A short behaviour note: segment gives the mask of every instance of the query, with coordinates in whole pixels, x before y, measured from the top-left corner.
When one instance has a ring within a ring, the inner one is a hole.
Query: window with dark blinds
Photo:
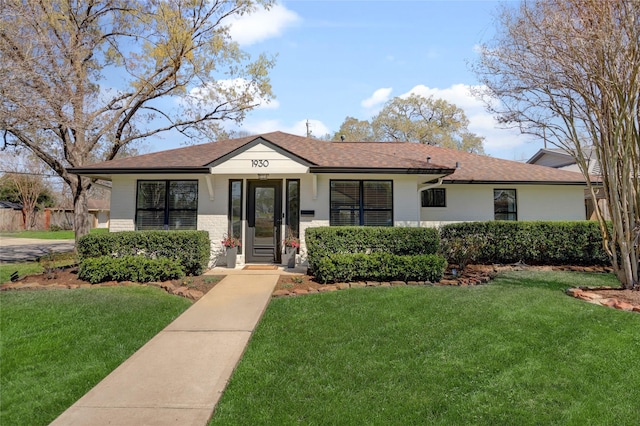
[[[136,230],[195,230],[197,226],[198,182],[194,180],[183,181],[155,180],[138,180],[136,207]]]
[[[494,220],[510,220],[517,221],[517,206],[516,189],[494,189]]]
[[[242,214],[243,206],[242,202],[243,198],[243,180],[229,180],[229,200],[228,204],[229,208],[228,217],[229,221],[227,235],[240,239],[241,244],[238,248],[238,253],[241,254],[243,242],[242,237]]]
[[[331,180],[330,185],[330,226],[393,226],[393,188],[392,181],[361,180]]]
[[[446,192],[445,188],[433,188],[422,191],[422,207],[446,207]]]
[[[291,233],[291,237],[300,238],[300,181],[296,179],[286,180],[287,185],[286,190],[286,217],[287,233]]]

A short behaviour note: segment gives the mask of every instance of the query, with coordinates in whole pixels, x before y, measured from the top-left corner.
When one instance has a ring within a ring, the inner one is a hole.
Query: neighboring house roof
[[[534,154],[527,162],[528,164],[532,164],[549,167],[579,171],[579,168],[575,159],[566,149],[560,148],[543,148]],[[584,155],[588,162],[588,170],[591,175],[600,175],[600,170],[599,166],[593,146],[581,148]]]
[[[0,208],[6,209],[21,210],[23,206],[20,204],[8,201],[0,201]]]
[[[571,155],[564,150],[559,148],[543,148],[534,154],[527,162],[529,164],[533,164],[550,167],[559,168],[574,164],[575,164],[575,161]]]
[[[88,210],[93,211],[98,210],[102,210],[106,211],[110,210],[110,198],[104,199],[95,199],[91,198],[87,201],[88,209]]]
[[[150,173],[207,173],[211,167],[259,143],[265,144],[299,162],[307,165],[311,172],[362,172],[435,174],[447,175],[443,181],[453,183],[481,183],[485,182],[526,183],[586,184],[581,174],[474,154],[462,151],[409,142],[331,142],[302,137],[281,132],[268,133],[192,146],[113,160],[68,170],[73,173],[105,177],[115,174]]]
[[[110,211],[110,199],[99,199],[89,198],[87,202],[88,210],[91,211]],[[70,204],[64,204],[48,208],[49,210],[58,211],[74,211],[74,207]]]

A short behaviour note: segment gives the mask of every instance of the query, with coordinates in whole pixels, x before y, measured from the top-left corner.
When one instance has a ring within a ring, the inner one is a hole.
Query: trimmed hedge
[[[437,230],[433,228],[387,227],[313,227],[306,230],[305,239],[308,255],[309,267],[314,273],[321,259],[334,254],[380,253],[386,253],[400,256],[430,254],[438,253],[440,237]]]
[[[559,222],[541,221],[521,222],[499,221],[448,224],[440,227],[440,234],[443,254],[452,263],[491,263],[506,264],[520,261],[533,265],[559,265],[563,264],[580,265],[609,265],[610,261],[602,245],[602,236],[597,222],[589,221],[567,221]]]
[[[98,234],[90,234],[83,237],[78,241],[77,248],[78,255],[81,262],[86,259],[107,256],[114,258],[120,258],[126,256],[138,256],[150,259],[167,258],[177,261],[182,267],[185,274],[192,275],[200,275],[208,266],[210,255],[210,242],[208,232],[204,231],[129,231]]]
[[[345,254],[329,254],[318,260],[314,274],[317,280],[324,283],[331,282],[347,282],[361,280],[390,281],[394,280],[415,281],[439,281],[443,276],[447,263],[443,256],[435,254],[411,255],[398,255],[380,252],[368,254],[361,253]]]
[[[437,230],[433,228],[389,227],[315,227],[306,229],[305,238],[308,255],[309,268],[317,280],[324,282],[363,280],[392,281],[391,280],[439,281],[443,275],[447,261],[437,253],[439,248],[439,235]]]
[[[99,256],[101,257],[87,258],[83,259],[80,263],[78,277],[93,284],[109,281],[131,281],[140,282],[163,281],[179,278],[184,276],[184,269],[178,260],[161,257],[154,259],[138,256],[125,256],[116,258],[111,256]]]

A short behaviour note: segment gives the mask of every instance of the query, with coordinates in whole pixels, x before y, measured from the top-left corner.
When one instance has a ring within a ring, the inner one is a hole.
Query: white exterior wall
[[[111,217],[110,224],[110,232],[131,231],[135,230],[135,209],[137,185],[136,182],[141,177],[128,175],[114,175],[112,179],[112,186],[110,206]]]
[[[138,180],[198,180],[198,208],[197,229],[209,232],[211,243],[212,263],[216,262],[222,251],[220,241],[227,228],[228,180],[193,174],[188,175],[146,174],[139,175],[117,175],[112,178],[110,232],[129,231],[135,231],[136,196]],[[211,198],[207,178],[212,183],[213,195],[213,201]]]
[[[427,176],[395,174],[310,174],[305,166],[259,144],[243,152],[212,169],[212,174],[166,174],[116,175],[112,178],[110,231],[135,231],[136,193],[138,180],[198,180],[198,209],[197,228],[209,232],[212,254],[211,265],[224,264],[225,258],[221,241],[228,229],[229,179],[243,179],[243,214],[244,220],[242,240],[246,242],[247,179],[258,179],[258,173],[268,174],[268,180],[282,180],[282,211],[286,212],[286,179],[300,179],[300,210],[314,211],[313,215],[301,215],[300,220],[301,247],[300,260],[304,262],[306,258],[305,230],[310,227],[328,226],[330,217],[330,180],[393,180],[393,218],[395,226],[418,226],[420,218],[420,226],[438,226],[444,223],[464,221],[485,221],[494,219],[493,189],[516,189],[518,220],[580,220],[585,218],[583,187],[566,185],[446,184],[440,186],[446,189],[446,208],[421,208],[418,185],[428,180]],[[252,160],[268,160],[268,167],[256,167]],[[244,264],[244,253],[238,255],[238,263]],[[281,236],[286,236],[286,224],[282,223]]]
[[[97,216],[97,228],[109,228],[110,215],[110,211],[98,211]]]
[[[276,173],[285,174],[297,174],[306,173],[308,169],[305,165],[298,163],[262,144],[257,144],[222,163],[216,166],[212,170],[212,174],[237,174],[254,175],[258,173],[272,174]]]
[[[519,221],[544,220],[585,220],[584,193],[584,187],[572,185],[519,185],[499,184],[493,185],[445,184],[440,187],[446,189],[446,207],[437,207],[421,208],[421,222],[423,226],[438,226],[444,223],[468,221],[483,221],[494,220],[493,189],[516,189],[517,217]]]
[[[195,175],[173,175],[145,174],[143,175],[117,175],[113,177],[112,203],[110,228],[111,232],[135,230],[136,193],[138,180],[198,180],[198,212],[197,229],[210,232],[212,254],[212,264],[224,264],[225,260],[223,249],[220,242],[228,230],[228,192],[230,179],[244,179],[243,192],[243,211],[244,222],[242,238],[245,242],[247,179],[257,179],[257,174]],[[417,226],[418,203],[417,184],[421,179],[415,175],[384,175],[368,174],[364,175],[344,174],[301,174],[269,173],[268,179],[281,179],[283,183],[282,200],[282,212],[286,211],[286,179],[300,179],[300,210],[314,210],[314,216],[301,216],[300,221],[301,246],[300,257],[303,262],[306,258],[306,245],[304,239],[305,230],[310,227],[329,226],[330,206],[330,180],[392,180],[394,197],[394,226]],[[244,254],[238,254],[239,264],[244,264]],[[286,225],[282,224],[281,236],[286,234]]]

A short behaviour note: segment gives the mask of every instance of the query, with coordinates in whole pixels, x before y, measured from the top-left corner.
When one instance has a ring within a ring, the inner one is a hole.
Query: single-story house
[[[51,227],[58,227],[64,229],[73,229],[74,213],[73,205],[67,204],[44,209],[45,214],[43,221],[42,229],[51,229]],[[91,228],[109,228],[110,212],[110,199],[89,198],[87,203],[88,205],[88,212],[90,216]]]
[[[283,240],[289,233],[301,239],[300,258],[305,259],[304,230],[309,227],[331,225],[430,226],[459,221],[514,220],[585,220],[584,195],[585,181],[582,174],[415,143],[374,142],[328,142],[280,132],[273,132],[108,161],[69,170],[74,173],[112,181],[110,231],[164,229],[196,229],[209,231],[213,252],[223,264],[221,240],[227,235],[237,236],[242,242],[238,263],[281,262]]]
[[[580,168],[570,152],[565,149],[559,148],[542,148],[526,161],[529,164],[551,167],[562,170],[580,172]],[[589,174],[596,177],[600,175],[600,166],[597,160],[595,150],[591,147],[587,147],[582,150],[587,161],[587,165]],[[586,214],[586,218],[592,220],[596,219],[593,196],[586,188],[584,194],[584,199]],[[596,188],[595,193],[596,199],[605,218],[610,219],[609,211],[606,202],[603,188]]]

